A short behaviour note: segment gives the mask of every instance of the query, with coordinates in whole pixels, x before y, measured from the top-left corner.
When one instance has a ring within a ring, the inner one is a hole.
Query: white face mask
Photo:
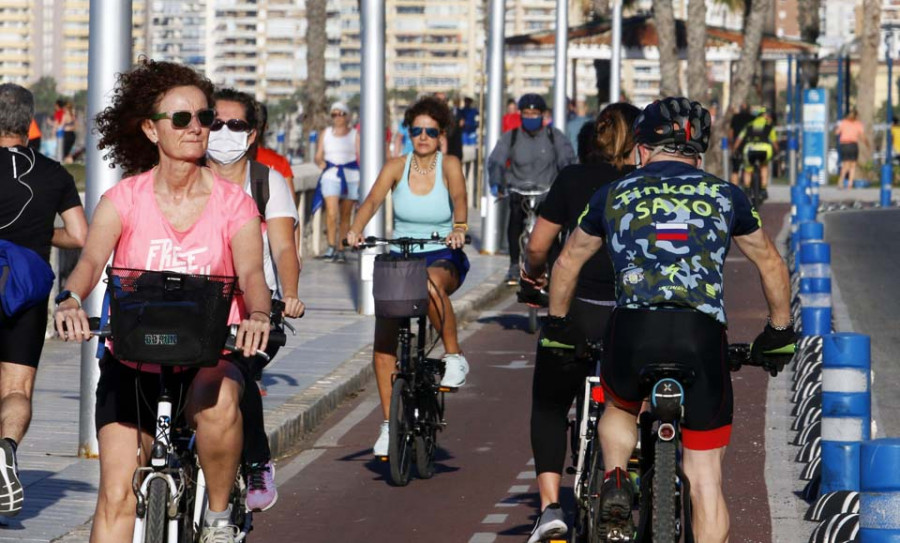
[[[224,165],[228,165],[233,163],[240,159],[247,151],[249,147],[248,137],[249,139],[249,132],[234,132],[224,126],[219,130],[210,132],[208,141],[207,154],[211,159],[220,164]]]

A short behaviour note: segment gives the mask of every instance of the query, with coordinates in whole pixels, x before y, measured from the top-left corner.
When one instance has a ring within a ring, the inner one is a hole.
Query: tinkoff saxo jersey
[[[748,235],[761,227],[758,214],[744,193],[737,187],[684,163],[673,161],[654,162],[595,192],[578,224],[586,233],[604,238],[616,272],[617,305],[631,308],[686,307],[706,314],[727,325],[723,296],[723,267],[732,236]]]

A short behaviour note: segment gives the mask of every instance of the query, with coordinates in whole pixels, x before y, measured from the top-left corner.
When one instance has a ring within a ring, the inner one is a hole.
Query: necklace
[[[435,169],[437,160],[437,153],[435,153],[431,164],[427,170],[424,170],[419,167],[418,161],[416,156],[414,154],[413,157],[412,164],[414,171],[420,175],[426,175],[431,173]]]

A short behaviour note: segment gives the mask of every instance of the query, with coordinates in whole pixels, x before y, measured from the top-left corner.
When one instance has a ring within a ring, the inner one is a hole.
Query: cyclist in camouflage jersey
[[[732,239],[759,271],[770,314],[768,323],[753,345],[753,356],[758,359],[762,352],[793,343],[788,272],[770,238],[760,228],[759,216],[740,189],[697,168],[709,141],[710,115],[700,104],[683,98],[667,98],[649,105],[635,122],[635,138],[644,167],[596,192],[555,264],[551,280],[549,316],[543,335],[561,345],[572,344],[576,336],[566,317],[581,265],[606,242],[617,276],[617,305],[608,325],[600,374],[608,401],[598,427],[607,474],[601,490],[601,529],[633,530],[631,515],[633,489],[625,468],[637,440],[634,419],[640,408],[639,375],[643,365],[655,362],[678,362],[693,369],[697,377],[685,398],[682,432],[684,473],[691,482],[694,536],[703,543],[723,543],[728,538],[729,518],[722,490],[721,462],[730,439],[733,401],[727,357],[726,318],[723,301],[723,265]]]

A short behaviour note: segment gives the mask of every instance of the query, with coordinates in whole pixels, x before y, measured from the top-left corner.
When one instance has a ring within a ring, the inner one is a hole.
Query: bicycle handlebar
[[[431,238],[418,238],[404,237],[393,239],[370,236],[366,237],[363,243],[359,244],[356,248],[358,249],[389,245],[396,245],[403,249],[412,248],[416,246],[423,246],[427,244],[437,244],[446,245],[446,238],[441,237],[435,232]],[[471,244],[471,236],[467,234],[465,237],[465,244]]]
[[[752,344],[744,343],[736,343],[728,345],[728,357],[729,367],[731,371],[739,371],[741,367],[745,365],[758,367],[762,368],[774,377],[783,369],[786,362],[782,362],[777,359],[793,354],[793,349],[788,349],[789,352],[764,354],[763,359],[759,362],[752,360],[751,353]]]

